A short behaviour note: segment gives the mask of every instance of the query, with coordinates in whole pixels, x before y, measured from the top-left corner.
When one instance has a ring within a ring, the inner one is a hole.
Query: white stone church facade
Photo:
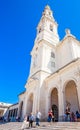
[[[66,34],[64,38],[60,41],[59,39],[58,30],[58,26],[54,18],[51,10],[49,6],[46,6],[42,14],[42,16],[37,28],[37,34],[32,51],[31,52],[31,61],[30,72],[26,85],[25,84],[26,91],[19,95],[19,105],[18,116],[22,116],[23,118],[26,114],[30,114],[32,112],[35,114],[38,109],[42,114],[42,119],[47,119],[47,117],[49,109],[53,109],[56,120],[62,120],[62,118],[65,112],[66,106],[69,106],[71,111],[76,112],[76,110],[80,110],[80,42],[71,34],[69,29],[66,30]]]

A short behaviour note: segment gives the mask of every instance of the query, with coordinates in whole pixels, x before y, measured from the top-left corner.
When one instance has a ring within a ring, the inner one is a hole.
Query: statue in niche
[[[71,105],[70,102],[66,101],[66,108],[69,109],[70,109]]]
[[[66,101],[66,114],[69,115],[70,115],[70,110],[71,106],[70,102]]]

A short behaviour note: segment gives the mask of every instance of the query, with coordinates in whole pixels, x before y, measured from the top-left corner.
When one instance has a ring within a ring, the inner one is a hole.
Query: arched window
[[[55,58],[55,56],[54,52],[51,52],[51,58]]]
[[[54,32],[53,31],[53,27],[54,26],[50,25],[50,31]]]
[[[55,67],[55,53],[53,52],[51,52],[51,59],[50,57],[51,62],[51,66],[52,68]]]

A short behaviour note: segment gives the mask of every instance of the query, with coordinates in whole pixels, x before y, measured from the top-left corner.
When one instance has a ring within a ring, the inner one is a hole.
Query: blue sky
[[[80,40],[80,0],[0,0],[0,101],[4,102],[15,103],[19,100],[18,99],[17,95],[25,89],[24,87],[27,80],[29,74],[30,64],[30,51],[31,51],[34,44],[34,40],[36,36],[36,28],[40,19],[45,6],[48,4],[51,8],[53,11],[54,17],[58,24],[58,30],[60,38],[61,40],[65,35],[65,30],[66,28],[70,28],[73,35],[75,35],[78,40]]]

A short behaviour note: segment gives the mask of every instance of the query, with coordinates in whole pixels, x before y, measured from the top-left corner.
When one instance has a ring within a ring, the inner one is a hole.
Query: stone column
[[[76,85],[78,98],[79,110],[80,112],[80,66],[78,64],[76,72],[74,73],[76,81]]]
[[[35,114],[36,114],[37,108],[39,108],[37,107],[37,93],[36,92],[34,93],[34,98],[33,98],[33,109],[32,109],[32,112]],[[36,89],[36,88],[35,88]],[[35,91],[36,91],[36,90]]]
[[[27,113],[28,115],[27,110],[27,104],[28,106],[27,101],[27,95],[24,100],[23,111],[23,116],[24,118]]]
[[[20,108],[21,102],[19,102],[18,111],[18,117],[20,117]]]
[[[79,112],[80,110],[80,81],[78,81],[77,84],[77,90],[78,98],[79,108]]]
[[[16,118],[17,109],[16,107],[15,110],[15,116]]]
[[[35,90],[33,101],[33,106],[32,111],[36,116],[37,110],[39,110],[38,103],[38,93],[39,95],[38,91],[38,87],[36,87]]]
[[[33,104],[33,111],[36,115],[37,110],[39,110],[39,101],[40,91],[40,87],[38,82],[40,81],[36,80],[35,81],[35,88],[34,97],[33,101],[34,99]]]
[[[64,112],[64,92],[59,90],[58,94],[58,98],[59,110],[59,121],[62,121],[63,120]]]
[[[13,112],[14,112],[12,108],[12,118],[13,116]]]
[[[47,98],[46,101],[46,117],[47,119],[49,109],[51,109],[51,95],[47,95],[46,98]]]

